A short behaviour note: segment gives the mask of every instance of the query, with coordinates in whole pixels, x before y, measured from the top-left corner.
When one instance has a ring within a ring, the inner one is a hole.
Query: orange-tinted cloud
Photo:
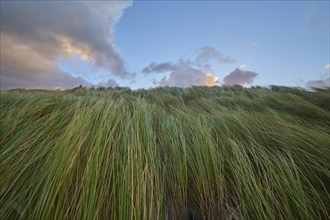
[[[79,77],[75,77],[76,73],[65,73],[58,68],[57,64],[60,59],[66,58],[72,55],[79,55],[81,59],[91,63],[97,69],[102,69],[109,73],[109,76],[114,75],[124,78],[129,78],[132,74],[127,71],[125,63],[120,56],[118,50],[112,43],[114,27],[126,7],[131,5],[131,1],[112,1],[92,2],[70,1],[66,2],[58,1],[24,1],[22,2],[12,1],[1,2],[1,29],[0,33],[1,53],[1,89],[14,88],[18,87],[31,88],[36,87],[40,88],[71,87],[82,83],[91,84]],[[61,80],[67,80],[63,83]]]
[[[189,61],[179,60],[175,63],[169,62],[160,63],[152,62],[146,67],[142,71],[143,73],[148,74],[157,73],[155,74],[170,72],[170,73],[167,77],[163,77],[158,85],[163,87],[167,86],[174,87],[182,87],[184,88],[194,86],[214,86],[218,82],[218,78],[210,73],[205,72],[203,69],[204,66],[199,66],[195,63]],[[159,83],[154,80],[153,84],[155,85]]]

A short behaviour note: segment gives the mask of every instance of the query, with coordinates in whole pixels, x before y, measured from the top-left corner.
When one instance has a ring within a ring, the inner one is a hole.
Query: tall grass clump
[[[24,90],[0,91],[0,219],[178,219],[330,219],[330,89],[310,91],[291,88],[273,86],[269,88],[253,87],[248,89],[236,86],[228,87],[159,88],[133,91],[126,88],[88,90],[83,87],[65,91]]]

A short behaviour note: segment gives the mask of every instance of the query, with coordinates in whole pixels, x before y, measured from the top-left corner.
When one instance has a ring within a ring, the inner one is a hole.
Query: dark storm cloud
[[[254,72],[250,71],[245,71],[238,68],[237,68],[229,74],[223,79],[223,83],[229,85],[233,85],[237,84],[238,85],[242,85],[251,84],[254,80],[255,78],[258,74]]]

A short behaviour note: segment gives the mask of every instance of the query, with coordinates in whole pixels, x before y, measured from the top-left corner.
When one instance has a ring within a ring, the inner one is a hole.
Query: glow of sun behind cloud
[[[83,61],[87,61],[91,60],[90,53],[90,52],[87,46],[83,47],[84,46],[79,47],[73,44],[69,39],[62,37],[60,37],[59,40],[62,44],[63,49],[64,49],[69,56],[76,54],[78,54]]]
[[[205,84],[205,85],[210,87],[215,85],[218,81],[218,77],[214,76],[210,73],[207,73],[204,80]]]

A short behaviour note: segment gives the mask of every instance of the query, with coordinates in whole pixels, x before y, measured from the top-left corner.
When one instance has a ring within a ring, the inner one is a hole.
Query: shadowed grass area
[[[330,90],[308,91],[283,87],[260,88],[234,87],[155,88],[150,90],[108,89],[101,91],[80,88],[66,91],[18,90],[0,92],[0,219],[173,219],[329,219],[330,153]]]

